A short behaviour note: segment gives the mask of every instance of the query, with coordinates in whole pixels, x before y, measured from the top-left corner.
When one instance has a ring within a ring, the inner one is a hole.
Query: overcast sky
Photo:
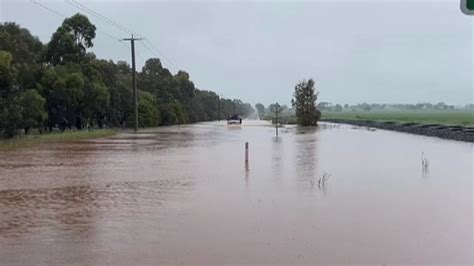
[[[459,105],[473,102],[474,18],[460,13],[460,0],[430,1],[382,1],[270,1],[260,2],[238,1],[229,2],[217,1],[188,2],[182,1],[102,1],[78,1],[106,17],[148,38],[153,44],[169,61],[162,59],[162,64],[176,74],[176,66],[187,71],[198,88],[214,90],[226,97],[239,98],[252,103],[262,102],[266,105],[273,102],[289,104],[295,84],[302,79],[313,78],[320,93],[319,100],[335,103],[360,103],[364,102],[397,103],[436,102],[441,101]],[[0,0],[0,21],[14,21],[27,28],[44,42],[48,41],[64,18],[44,9],[28,0]],[[127,37],[127,33],[90,14],[84,12],[97,27],[98,31],[93,50],[99,58],[130,61],[129,46],[114,40],[120,37]],[[44,6],[68,16],[81,11],[65,1],[35,0]],[[145,58],[156,57],[159,53],[150,51],[137,43],[137,68],[141,69]]]

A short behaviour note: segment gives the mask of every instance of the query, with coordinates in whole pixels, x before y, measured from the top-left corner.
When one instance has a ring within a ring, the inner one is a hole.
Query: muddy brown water
[[[473,144],[379,130],[374,131],[346,125],[323,124],[316,130],[291,127],[280,129],[280,138],[274,137],[275,129],[262,122],[245,121],[243,128],[229,128],[218,122],[145,130],[137,134],[123,133],[110,138],[49,144],[0,152],[0,265],[64,265],[68,264],[107,265],[225,263],[237,264],[256,263],[296,264],[301,263],[403,263],[472,264],[473,258]],[[250,160],[248,170],[244,162],[244,144],[247,140],[250,145]],[[420,164],[422,151],[430,162],[426,172]],[[326,173],[330,176],[324,187],[318,181]]]

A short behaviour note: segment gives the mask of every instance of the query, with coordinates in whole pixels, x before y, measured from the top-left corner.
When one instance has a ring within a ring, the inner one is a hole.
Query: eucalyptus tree
[[[79,62],[86,56],[86,49],[93,46],[93,42],[92,42],[96,35],[96,27],[89,20],[86,16],[78,13],[71,17],[64,20],[62,24],[53,35],[47,47],[46,58],[47,61],[54,65],[61,64],[65,64],[69,62]]]
[[[313,79],[304,80],[295,86],[294,97],[292,100],[292,106],[295,108],[297,120],[298,125],[305,126],[312,126],[317,125],[317,121],[320,119],[321,113],[317,110],[316,106],[316,102],[318,94],[315,90],[315,83]]]

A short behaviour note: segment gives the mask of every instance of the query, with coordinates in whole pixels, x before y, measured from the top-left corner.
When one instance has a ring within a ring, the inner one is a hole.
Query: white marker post
[[[245,163],[248,164],[249,158],[249,145],[247,141],[245,144]]]

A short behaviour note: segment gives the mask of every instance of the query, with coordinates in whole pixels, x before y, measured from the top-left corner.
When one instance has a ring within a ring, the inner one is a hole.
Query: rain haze
[[[389,103],[446,102],[457,106],[473,102],[473,29],[472,18],[461,13],[458,1],[317,1],[299,2],[273,1],[259,2],[237,1],[233,2],[119,1],[80,1],[86,6],[132,30],[148,38],[160,52],[137,45],[139,70],[147,58],[160,57],[164,66],[176,73],[178,68],[188,71],[197,88],[213,90],[226,97],[237,98],[254,103],[261,102],[266,105],[275,102],[290,104],[294,85],[300,80],[311,77],[316,80],[316,88],[320,93],[319,100],[335,103],[355,103],[368,102]],[[26,0],[2,0],[1,5],[0,21],[13,21],[27,28],[43,42],[48,42],[53,32],[64,18]],[[130,61],[129,47],[115,39],[129,37],[126,33],[93,16],[88,17],[99,28],[92,50],[99,58]],[[78,9],[64,1],[35,1],[67,16],[77,13]]]
[[[7,265],[304,265],[474,265],[473,169],[474,164],[473,39],[474,0],[254,1],[0,0],[0,266]]]

